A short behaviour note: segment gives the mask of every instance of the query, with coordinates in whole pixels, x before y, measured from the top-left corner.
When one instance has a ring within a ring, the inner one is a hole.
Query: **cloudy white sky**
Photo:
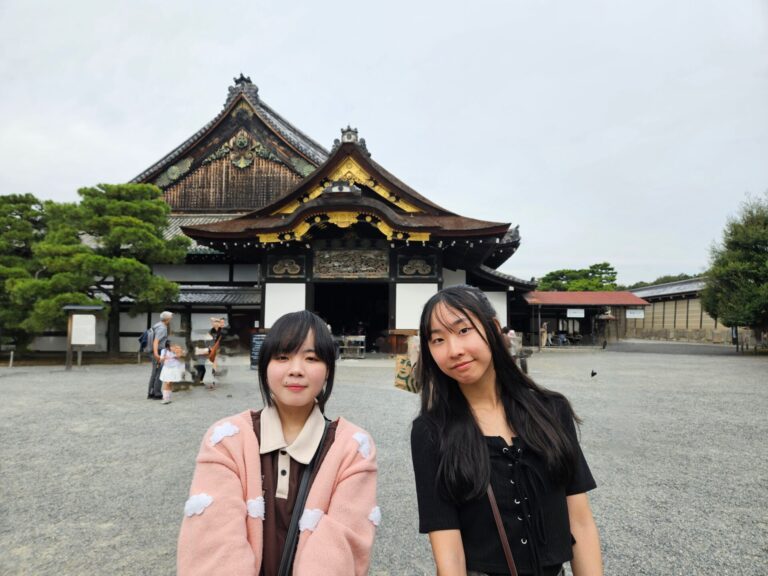
[[[47,199],[75,200],[78,187],[131,179],[191,135],[220,111],[233,78],[242,71],[258,85],[264,101],[328,149],[342,126],[356,125],[376,160],[424,195],[460,215],[521,225],[522,246],[501,270],[529,279],[557,268],[580,268],[599,261],[611,261],[624,284],[680,272],[697,273],[706,268],[709,248],[749,192],[756,195],[768,189],[768,3],[764,0],[536,0],[387,2],[317,1],[68,1],[0,0],[0,194],[30,192]]]

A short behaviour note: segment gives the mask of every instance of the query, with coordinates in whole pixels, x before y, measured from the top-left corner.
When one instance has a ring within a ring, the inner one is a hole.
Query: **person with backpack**
[[[160,354],[164,347],[169,334],[169,326],[174,314],[169,311],[163,311],[160,315],[160,321],[156,323],[152,326],[152,336],[150,344],[150,352],[152,359],[152,370],[149,382],[147,399],[163,400],[161,388],[162,384],[160,374],[162,366],[162,360]]]

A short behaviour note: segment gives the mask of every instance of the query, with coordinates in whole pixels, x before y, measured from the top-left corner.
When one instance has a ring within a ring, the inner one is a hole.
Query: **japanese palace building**
[[[516,301],[521,304],[520,318],[526,315],[522,294],[534,288],[535,284],[496,271],[520,245],[519,231],[508,223],[483,221],[452,213],[408,186],[375,161],[355,129],[346,128],[328,151],[285,120],[261,99],[257,86],[241,74],[230,89],[222,112],[185,142],[131,181],[159,185],[172,211],[168,235],[184,233],[194,241],[184,265],[154,266],[154,272],[180,284],[180,299],[175,306],[177,330],[202,332],[212,315],[227,315],[230,325],[245,344],[255,328],[268,328],[282,313],[305,308],[316,312],[330,323],[335,333],[365,333],[370,342],[381,338],[393,347],[398,336],[416,329],[423,302],[442,287],[465,283],[475,285],[487,292],[503,323],[510,321]],[[121,349],[130,350],[150,319],[121,315]]]

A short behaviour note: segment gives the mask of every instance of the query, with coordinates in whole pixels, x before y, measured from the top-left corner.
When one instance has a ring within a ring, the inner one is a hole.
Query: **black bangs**
[[[277,320],[269,331],[260,349],[258,365],[259,380],[263,398],[267,405],[272,405],[267,378],[267,367],[274,356],[282,354],[291,354],[297,352],[310,333],[314,335],[314,351],[319,360],[325,364],[328,370],[328,375],[326,385],[317,400],[320,409],[324,410],[325,403],[330,396],[335,372],[335,350],[333,340],[326,323],[314,313],[305,310],[286,314]]]

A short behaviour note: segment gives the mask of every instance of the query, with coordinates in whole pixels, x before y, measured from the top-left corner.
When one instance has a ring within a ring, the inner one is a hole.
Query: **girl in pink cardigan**
[[[369,434],[343,418],[330,422],[324,416],[324,406],[332,391],[335,366],[334,343],[325,323],[311,312],[303,311],[284,315],[274,324],[262,346],[259,359],[259,380],[266,407],[260,411],[247,411],[217,422],[205,434],[199,452],[178,544],[177,575],[287,576],[367,575],[375,530],[382,516],[376,502],[376,449]],[[296,498],[305,475],[310,487],[303,507]],[[298,519],[298,544],[291,536],[291,517]]]

